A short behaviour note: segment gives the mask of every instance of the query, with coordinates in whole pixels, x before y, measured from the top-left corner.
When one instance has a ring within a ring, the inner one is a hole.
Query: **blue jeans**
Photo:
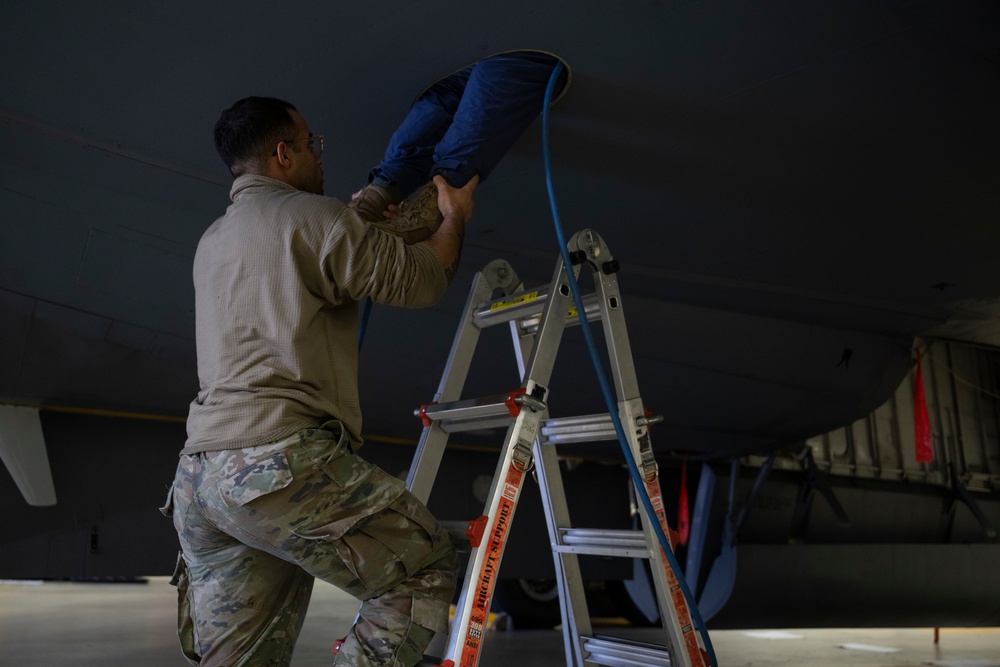
[[[418,98],[391,139],[382,162],[369,173],[369,182],[395,186],[403,198],[407,196],[439,173],[454,187],[462,187],[477,173],[483,182],[510,148],[542,110],[547,83],[558,60],[553,56],[539,52],[519,51],[487,58],[435,83]],[[556,88],[557,94],[565,85],[569,73],[564,71]]]

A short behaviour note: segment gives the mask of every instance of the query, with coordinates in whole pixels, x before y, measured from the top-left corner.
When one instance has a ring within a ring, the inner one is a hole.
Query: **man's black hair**
[[[291,103],[275,98],[254,96],[239,100],[222,113],[214,128],[215,145],[221,157],[234,176],[239,176],[250,167],[259,167],[280,141],[292,139],[295,127],[289,110],[297,111]]]

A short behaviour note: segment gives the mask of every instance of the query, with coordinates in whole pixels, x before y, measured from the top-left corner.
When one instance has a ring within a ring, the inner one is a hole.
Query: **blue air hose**
[[[542,115],[542,144],[546,182],[556,235],[583,333],[613,425],[639,496],[660,544],[674,572],[686,599],[695,624],[703,639],[712,667],[719,666],[705,625],[680,567],[665,535],[647,494],[635,461],[629,448],[617,409],[617,405],[598,355],[596,346],[587,318],[584,304],[569,255],[556,204],[552,175],[549,145],[549,108],[555,85],[563,66],[559,61],[551,74],[546,90]],[[683,647],[674,647],[676,651]]]
[[[363,343],[372,309],[373,301],[371,297],[367,297],[361,313],[358,334],[358,350],[360,351]]]

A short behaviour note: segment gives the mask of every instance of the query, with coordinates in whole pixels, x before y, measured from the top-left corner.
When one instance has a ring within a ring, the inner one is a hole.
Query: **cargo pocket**
[[[200,655],[196,652],[197,640],[195,633],[195,624],[191,613],[192,605],[190,598],[190,578],[186,563],[183,557],[182,553],[178,553],[178,558],[170,584],[177,586],[178,602],[178,618],[177,631],[181,646],[182,653],[191,665],[200,665],[201,661]]]
[[[381,593],[384,581],[398,582],[401,569],[397,564],[394,554],[376,539],[361,531],[360,525],[371,522],[378,523],[385,520],[388,515],[397,516],[387,506],[402,490],[402,483],[374,467],[367,481],[373,482],[364,485],[339,504],[328,507],[320,514],[311,517],[295,526],[291,531],[303,541],[294,554],[300,562],[307,559],[313,562],[305,567],[315,576],[344,590],[359,599],[366,600]]]
[[[345,561],[370,590],[372,597],[377,597],[416,575],[430,564],[436,562],[453,549],[447,534],[439,528],[432,514],[410,493],[404,491],[401,496],[381,512],[358,522],[355,527],[343,535],[342,542],[349,550],[349,557]]]
[[[414,624],[436,633],[447,633],[450,603],[423,592],[415,591],[413,597],[413,603],[411,609],[411,619]]]
[[[425,567],[441,558],[452,546],[447,533],[443,531],[430,511],[409,492],[405,492],[392,503],[385,514],[390,514],[388,518],[375,517],[373,521],[358,523],[358,530],[378,541],[396,556],[408,577],[414,576]]]
[[[448,619],[449,603],[426,593],[417,591],[413,594],[410,617],[405,633],[398,645],[393,665],[415,664],[420,661],[424,651],[433,639],[435,633],[448,633]]]

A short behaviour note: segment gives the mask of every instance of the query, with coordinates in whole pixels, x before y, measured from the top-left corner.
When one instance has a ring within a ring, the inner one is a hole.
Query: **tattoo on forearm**
[[[452,282],[457,270],[461,255],[462,250],[464,243],[464,233],[457,233],[458,242],[454,260],[449,266],[445,268],[445,272],[446,278],[449,284]]]

